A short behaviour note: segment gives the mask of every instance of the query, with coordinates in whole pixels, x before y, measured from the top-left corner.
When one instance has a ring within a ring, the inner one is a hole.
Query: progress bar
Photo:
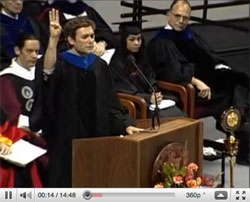
[[[167,193],[124,193],[120,192],[122,193],[92,193],[92,197],[103,197],[107,198],[116,197],[120,197],[125,198],[125,197],[129,198],[133,197],[131,198],[138,197],[155,197],[153,198],[158,197],[175,197],[175,193],[171,192]]]

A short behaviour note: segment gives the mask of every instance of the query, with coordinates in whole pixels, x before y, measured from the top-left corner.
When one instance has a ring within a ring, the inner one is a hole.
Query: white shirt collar
[[[14,17],[10,15],[3,9],[1,9],[1,12],[2,14],[7,16],[13,19],[18,20],[19,15],[17,15]]]
[[[84,12],[78,15],[73,15],[65,13],[63,13],[64,17],[68,20],[78,17],[83,17],[87,16],[87,12],[85,10]]]
[[[169,24],[166,24],[165,28],[164,26],[164,29],[173,30],[173,29]]]
[[[48,4],[50,5],[54,3],[54,0],[48,0]]]
[[[35,79],[35,67],[31,67],[29,70],[21,66],[16,62],[16,58],[13,58],[12,61],[11,65],[7,68],[0,72],[0,76],[7,74],[12,74],[24,79],[28,80],[32,80],[31,81]]]

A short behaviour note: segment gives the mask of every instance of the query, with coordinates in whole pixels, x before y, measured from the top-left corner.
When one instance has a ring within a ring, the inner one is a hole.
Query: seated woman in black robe
[[[119,92],[126,93],[139,96],[144,98],[148,104],[150,109],[150,105],[155,103],[155,98],[150,86],[144,80],[141,75],[136,69],[131,60],[131,58],[134,58],[135,62],[144,74],[154,88],[156,89],[155,85],[154,74],[152,70],[146,61],[144,54],[144,40],[138,23],[132,22],[123,22],[120,26],[120,47],[116,52],[110,64],[110,69],[114,82],[115,89]],[[160,117],[181,116],[185,115],[181,111],[177,106],[173,106],[166,108],[162,109],[159,113]],[[172,95],[162,94],[158,89],[156,95],[158,104],[161,104],[163,99],[177,99]],[[150,118],[153,114],[152,110],[148,109],[148,115]]]

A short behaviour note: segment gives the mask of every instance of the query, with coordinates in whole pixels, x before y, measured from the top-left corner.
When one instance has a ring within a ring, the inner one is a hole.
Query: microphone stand
[[[155,108],[153,113],[152,122],[152,128],[153,130],[157,130],[156,128],[155,119],[157,120],[157,124],[159,128],[160,126],[159,109],[157,100],[156,91],[155,89],[144,74],[139,67],[135,62],[135,60],[134,56],[130,55],[129,57],[128,55],[128,59],[130,59],[132,63],[143,79],[148,85],[151,89],[153,93],[155,100]]]

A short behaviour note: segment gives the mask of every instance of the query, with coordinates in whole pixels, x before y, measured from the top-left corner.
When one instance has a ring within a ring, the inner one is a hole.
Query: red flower
[[[191,163],[186,166],[182,166],[181,168],[178,168],[175,164],[166,162],[162,165],[161,181],[153,187],[157,188],[161,188],[166,187],[166,188],[175,187],[182,187],[195,188],[199,186],[213,186],[213,179],[210,178],[205,176],[197,177],[198,166],[194,163]]]
[[[193,170],[191,171],[197,172],[198,168],[197,164],[194,163],[190,163],[187,168],[189,170]]]
[[[201,184],[202,186],[213,187],[214,183],[214,179],[213,179],[210,177],[206,176],[202,176],[201,179]]]
[[[183,177],[181,176],[174,176],[173,178],[173,182],[176,184],[180,184],[183,183]]]
[[[193,171],[190,169],[189,168],[186,172],[185,181],[189,181],[189,180],[193,179]]]

